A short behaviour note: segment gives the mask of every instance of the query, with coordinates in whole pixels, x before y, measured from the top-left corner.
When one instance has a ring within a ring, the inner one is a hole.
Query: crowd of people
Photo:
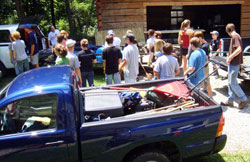
[[[204,39],[204,35],[201,30],[195,31],[190,27],[192,21],[188,20],[184,20],[181,25],[178,36],[178,40],[183,61],[182,67],[184,76],[190,76],[189,80],[192,84],[196,85],[203,80],[203,78],[209,74],[209,69],[208,65],[210,57],[214,57],[220,53],[221,47],[218,30],[210,32],[212,39],[210,44]],[[139,73],[139,45],[132,31],[128,30],[124,37],[126,45],[121,53],[121,39],[115,36],[114,30],[109,30],[105,39],[105,47],[102,53],[103,65],[103,71],[105,75],[105,80],[107,85],[112,84],[120,84],[121,80],[120,73],[123,71],[125,83],[135,83]],[[89,43],[87,39],[82,39],[80,45],[82,50],[74,55],[76,41],[68,38],[68,34],[65,30],[60,31],[51,26],[51,30],[48,36],[48,46],[53,49],[56,56],[55,64],[60,65],[67,64],[71,66],[75,69],[80,87],[87,87],[87,81],[89,86],[94,86],[94,73],[93,64],[97,62],[95,53],[88,48]],[[148,38],[144,48],[149,55],[148,65],[153,67],[154,79],[160,79],[173,78],[180,74],[180,67],[177,59],[173,54],[174,46],[170,43],[165,42],[162,38],[161,32],[150,29],[148,32]],[[228,73],[229,90],[228,91],[229,97],[227,102],[222,102],[221,105],[232,106],[236,96],[242,100],[238,107],[241,109],[248,103],[248,99],[240,87],[236,80],[242,63],[242,43],[240,35],[236,33],[234,24],[227,24],[226,31],[231,38],[230,51],[226,61],[229,66]],[[16,31],[10,37],[11,43],[9,47],[11,56],[11,60],[15,66],[16,73],[19,74],[29,69],[29,60],[35,68],[39,68],[38,59],[38,45],[36,36],[32,30],[30,25],[26,24],[24,27],[25,32],[28,34],[27,47],[21,38],[20,33]],[[205,82],[199,86],[207,90],[209,96],[213,98],[209,77]],[[217,69],[216,64],[213,64],[213,70]],[[216,78],[219,77],[218,71],[215,72]],[[27,54],[25,49],[28,49]]]

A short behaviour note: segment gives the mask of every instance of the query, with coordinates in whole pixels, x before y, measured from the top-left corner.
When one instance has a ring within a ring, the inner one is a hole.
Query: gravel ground
[[[239,101],[238,101],[234,103],[234,107],[223,107],[224,115],[225,119],[224,134],[227,134],[228,139],[225,147],[223,151],[221,152],[226,153],[234,153],[241,152],[250,151],[250,145],[249,141],[250,135],[250,104],[249,104],[242,110],[237,109],[237,108]],[[227,83],[228,85],[228,81],[227,79],[221,80],[223,79],[217,79],[216,80],[214,76],[211,76],[210,80],[213,91],[213,97],[216,102],[220,103],[222,101],[226,101],[227,99],[228,93]],[[244,81],[240,79],[238,80],[239,82],[241,87],[248,97],[250,96],[250,81]],[[220,75],[225,77],[227,74],[224,70],[219,70]],[[212,68],[210,65],[210,70],[211,72]]]

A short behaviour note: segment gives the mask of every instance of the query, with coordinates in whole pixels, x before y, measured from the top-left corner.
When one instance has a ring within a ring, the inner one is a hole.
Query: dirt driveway
[[[250,103],[248,104],[246,108],[242,110],[238,110],[237,107],[239,102],[235,102],[234,104],[235,108],[227,107],[223,107],[225,122],[224,133],[227,134],[228,139],[225,147],[223,151],[221,152],[228,153],[234,153],[241,152],[250,151],[250,145],[249,141],[250,135]],[[227,101],[228,91],[227,84],[228,86],[228,81],[226,78],[225,80],[217,79],[213,76],[210,79],[214,95],[214,99],[219,103],[222,101]],[[248,97],[250,96],[250,82],[247,82],[239,79],[239,82],[242,88]],[[225,76],[228,74],[225,71],[219,70],[220,75]],[[210,69],[212,70],[211,67],[210,65]]]

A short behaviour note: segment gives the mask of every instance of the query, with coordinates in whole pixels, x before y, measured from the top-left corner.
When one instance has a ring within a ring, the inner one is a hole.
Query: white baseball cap
[[[219,35],[219,32],[215,30],[211,32],[210,33],[210,34],[215,35]]]
[[[69,47],[71,47],[75,45],[76,43],[76,41],[71,39],[68,39],[66,42],[66,46]]]
[[[107,34],[110,35],[114,35],[114,31],[112,30],[108,30]]]

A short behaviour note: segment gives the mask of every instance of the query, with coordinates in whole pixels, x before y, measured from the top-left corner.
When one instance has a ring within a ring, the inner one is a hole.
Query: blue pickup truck
[[[118,100],[120,99],[115,90],[109,91],[110,86],[85,88],[81,89],[77,88],[76,78],[73,70],[68,66],[51,66],[28,71],[20,75],[4,88],[0,91],[0,162],[12,162],[16,161],[21,162],[55,162],[57,161],[64,162],[141,162],[154,161],[158,162],[179,161],[195,157],[216,153],[220,151],[224,148],[227,136],[222,134],[224,121],[221,107],[212,100],[204,93],[197,89],[193,90],[191,95],[199,106],[188,109],[181,109],[177,111],[171,111],[167,110],[156,112],[152,110],[139,111],[125,115]],[[124,88],[129,87],[144,89],[151,86],[155,86],[176,80],[182,80],[182,78],[144,82],[133,84],[116,85],[116,87]],[[184,83],[191,88],[193,85],[188,82]],[[102,118],[102,112],[106,112],[107,116]],[[90,107],[96,104],[102,107]]]

